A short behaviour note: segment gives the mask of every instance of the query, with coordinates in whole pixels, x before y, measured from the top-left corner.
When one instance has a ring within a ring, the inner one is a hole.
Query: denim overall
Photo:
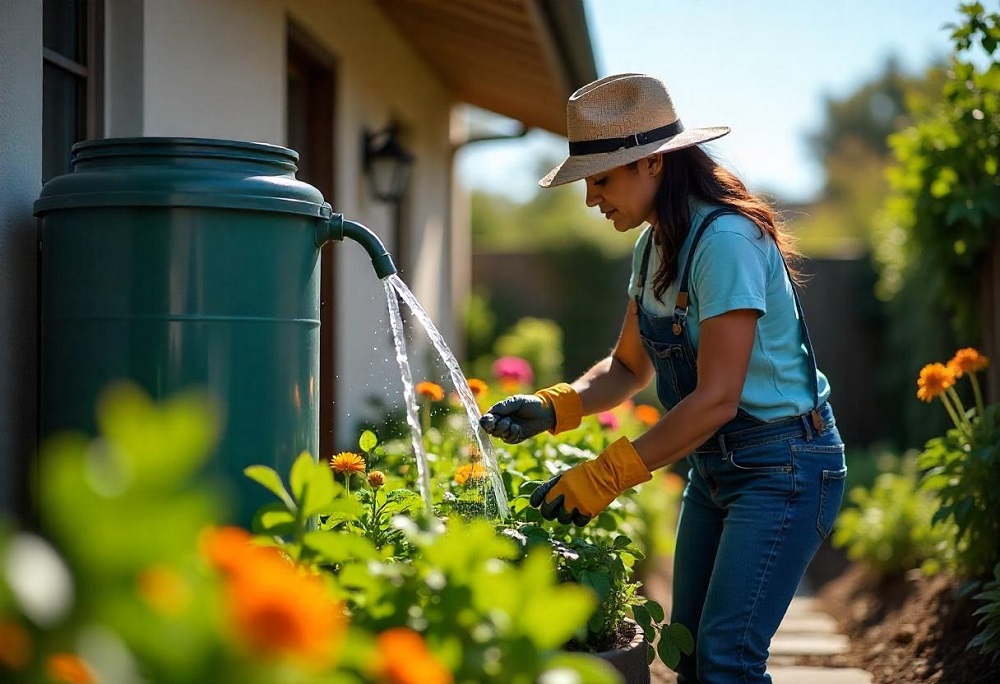
[[[842,500],[846,470],[843,445],[829,403],[819,406],[815,356],[795,286],[791,286],[811,369],[814,409],[803,415],[765,422],[740,409],[735,417],[688,457],[690,479],[683,495],[676,544],[671,622],[685,624],[696,637],[695,655],[683,658],[678,669],[679,683],[720,684],[771,682],[766,670],[769,645],[808,565],[823,539],[829,534]],[[687,333],[688,283],[692,259],[701,236],[716,217],[735,210],[718,208],[707,216],[696,231],[682,273],[673,315],[657,318],[642,309],[642,294],[648,268],[652,237],[647,242],[639,276],[638,321],[642,343],[655,368],[658,397],[667,410],[696,389],[696,353]]]

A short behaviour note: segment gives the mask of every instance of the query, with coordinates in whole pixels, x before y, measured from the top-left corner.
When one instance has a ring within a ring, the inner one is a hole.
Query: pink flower
[[[617,430],[620,426],[620,422],[618,417],[610,410],[599,413],[597,417],[598,421],[601,426],[610,430]]]
[[[519,357],[508,356],[499,358],[492,364],[492,372],[497,379],[503,381],[512,381],[524,385],[531,385],[533,381],[533,372],[530,363],[524,359]]]

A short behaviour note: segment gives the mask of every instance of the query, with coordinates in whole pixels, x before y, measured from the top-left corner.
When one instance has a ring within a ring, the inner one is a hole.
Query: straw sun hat
[[[667,89],[662,81],[647,75],[627,73],[609,76],[593,82],[579,89],[569,98],[567,106],[567,133],[570,156],[538,182],[544,188],[568,183],[627,164],[656,153],[673,151],[722,137],[730,131],[729,126],[685,129],[676,113]]]

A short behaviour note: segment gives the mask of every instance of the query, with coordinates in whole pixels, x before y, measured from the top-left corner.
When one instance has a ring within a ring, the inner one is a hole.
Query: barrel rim
[[[298,152],[290,148],[265,142],[183,136],[135,136],[127,137],[93,138],[77,142],[70,148],[74,159],[81,154],[92,153],[86,156],[91,156],[95,150],[120,148],[130,146],[146,147],[148,152],[155,148],[170,145],[184,145],[258,152],[287,157],[296,164],[299,160]]]

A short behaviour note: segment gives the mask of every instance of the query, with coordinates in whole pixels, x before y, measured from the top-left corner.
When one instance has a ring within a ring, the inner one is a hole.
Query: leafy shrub
[[[551,320],[529,317],[521,319],[509,330],[500,336],[494,343],[494,351],[497,356],[519,357],[528,361],[535,373],[535,383],[540,387],[552,385],[561,380],[563,376],[563,333],[559,326]]]
[[[1000,404],[984,405],[976,374],[987,366],[988,360],[973,349],[962,349],[946,364],[928,364],[920,373],[918,396],[929,402],[938,397],[954,423],[944,435],[929,440],[918,458],[918,465],[925,472],[920,486],[935,497],[937,508],[932,521],[954,527],[954,535],[949,537],[958,572],[971,578],[989,573],[1000,559]],[[966,377],[973,388],[976,404],[967,411],[954,385],[962,377]]]
[[[927,570],[935,570],[933,560],[939,557],[946,533],[942,527],[935,527],[931,521],[934,509],[934,500],[930,495],[919,490],[917,476],[910,461],[909,471],[898,473],[887,472],[878,475],[870,488],[854,487],[848,494],[849,506],[844,508],[838,516],[832,542],[835,547],[846,548],[849,559],[862,561],[878,578],[885,579],[899,577],[907,571],[927,563]]]
[[[979,631],[969,644],[969,649],[978,649],[982,653],[988,655],[992,654],[994,662],[1000,662],[1000,562],[993,570],[993,579],[985,585],[982,592],[977,594],[974,598],[986,603],[975,611],[974,615],[979,616]]]

